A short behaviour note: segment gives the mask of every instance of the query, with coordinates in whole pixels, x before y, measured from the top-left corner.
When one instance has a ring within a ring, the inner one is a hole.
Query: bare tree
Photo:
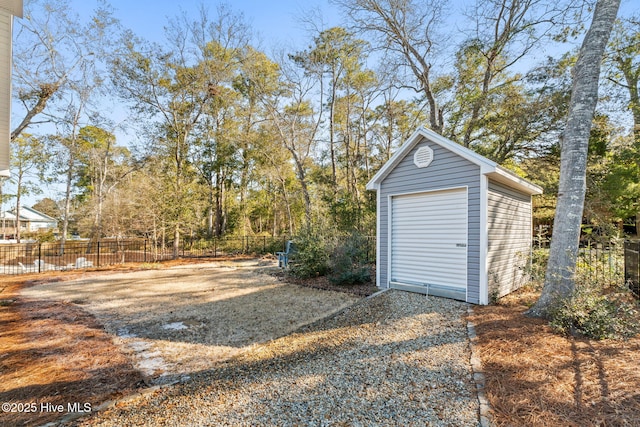
[[[150,142],[148,149],[154,154],[162,157],[170,183],[167,187],[169,199],[167,220],[172,229],[174,256],[177,256],[184,225],[195,212],[196,179],[192,156],[201,128],[215,126],[203,142],[206,146],[203,151],[211,152],[207,159],[209,166],[200,177],[209,176],[208,182],[209,186],[222,185],[225,180],[220,174],[219,149],[231,139],[224,131],[227,95],[231,94],[230,86],[248,40],[248,30],[241,17],[220,6],[213,21],[204,7],[195,22],[190,22],[186,15],[174,20],[166,27],[167,47],[147,43],[129,34],[123,41],[123,54],[113,60],[112,79],[122,98],[131,103],[132,109],[142,119],[150,119],[151,123],[148,134]],[[220,192],[224,187],[218,187],[217,221],[222,225],[220,209],[224,195]]]
[[[598,98],[598,87],[601,61],[620,5],[620,0],[598,0],[595,9],[591,25],[583,41],[578,58],[573,70],[573,84],[568,118],[561,144],[561,164],[559,189],[550,254],[543,291],[537,303],[528,311],[528,315],[547,317],[551,308],[560,300],[570,297],[575,287],[575,272],[586,189],[586,169],[589,139],[593,116]]]
[[[425,96],[429,107],[429,125],[435,131],[442,134],[444,126],[443,111],[437,99],[437,93],[433,86],[433,65],[437,58],[438,40],[442,40],[443,34],[439,34],[438,29],[444,24],[444,12],[448,2],[440,0],[332,0],[340,6],[352,21],[355,29],[372,34],[389,56],[389,61],[398,61],[397,65],[402,68],[407,67],[415,79],[416,85],[405,83],[406,87],[411,88]]]
[[[305,210],[305,221],[308,228],[311,224],[312,212],[311,194],[309,188],[308,173],[321,121],[321,114],[316,114],[309,100],[315,82],[301,71],[293,62],[281,59],[281,77],[282,90],[273,92],[262,91],[261,96],[261,101],[266,111],[275,135],[290,154],[293,161],[297,179],[303,194]]]
[[[467,147],[471,144],[474,134],[482,124],[482,117],[489,113],[494,107],[490,101],[491,92],[506,86],[514,85],[520,78],[516,73],[506,77],[505,72],[510,69],[543,41],[550,41],[549,35],[557,33],[559,28],[566,28],[566,21],[573,9],[574,0],[561,0],[553,3],[548,0],[477,0],[475,6],[468,16],[473,25],[474,31],[470,32],[466,43],[466,53],[474,52],[481,63],[477,70],[481,73],[478,86],[474,88],[474,96],[468,98],[469,111],[460,143]]]
[[[32,125],[51,121],[50,117],[35,120],[44,113],[51,102],[61,97],[61,93],[68,89],[71,82],[86,76],[86,70],[91,67],[104,56],[110,45],[109,39],[111,30],[118,24],[112,16],[109,8],[102,3],[85,24],[72,10],[69,0],[32,0],[25,3],[24,18],[15,21],[15,42],[13,46],[13,81],[14,91],[22,106],[21,110],[15,109],[16,114],[23,115],[19,123],[11,133],[11,140],[15,139],[27,128]]]

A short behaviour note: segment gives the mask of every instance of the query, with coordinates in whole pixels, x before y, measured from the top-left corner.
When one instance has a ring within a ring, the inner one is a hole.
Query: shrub
[[[544,280],[549,257],[549,249],[534,249],[531,253],[531,260],[525,264],[527,266],[526,271],[529,275],[532,281],[539,282],[545,281]]]
[[[578,286],[571,297],[561,302],[551,313],[551,326],[556,330],[563,333],[574,335],[580,335],[598,340],[607,339],[624,339],[634,336],[639,332],[637,304],[629,295],[629,291],[622,288],[616,289],[612,292],[605,294],[602,287],[590,283]]]
[[[371,278],[371,269],[367,257],[367,238],[358,232],[354,232],[341,240],[332,253],[331,258],[331,267],[332,273],[329,279],[333,284],[348,285],[368,282]]]
[[[313,230],[309,230],[300,234],[293,240],[294,244],[293,252],[289,256],[289,271],[292,276],[299,278],[307,278],[326,275],[330,271],[329,262],[329,251],[326,239],[321,233]]]

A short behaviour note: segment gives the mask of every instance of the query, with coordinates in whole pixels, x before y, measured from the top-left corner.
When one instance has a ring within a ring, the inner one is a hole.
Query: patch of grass
[[[144,270],[156,270],[160,268],[160,263],[156,262],[151,263],[147,262],[140,264],[140,268]]]

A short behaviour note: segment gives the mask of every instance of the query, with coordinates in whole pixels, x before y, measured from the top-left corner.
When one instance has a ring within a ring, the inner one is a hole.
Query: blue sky
[[[327,0],[238,0],[225,2],[201,0],[156,0],[152,1],[130,0],[106,0],[115,10],[115,14],[127,28],[133,29],[135,33],[141,36],[158,41],[162,40],[162,28],[170,17],[175,17],[182,11],[186,11],[189,15],[194,16],[202,4],[214,11],[218,3],[226,3],[235,11],[242,12],[246,19],[263,38],[269,48],[272,42],[288,44],[304,37],[304,32],[298,17],[313,9],[320,10],[325,21],[325,27],[341,24],[338,9]],[[640,13],[640,3],[636,0],[622,0],[620,16]],[[465,5],[474,5],[474,0],[450,0],[450,9],[453,14],[458,14]],[[72,0],[72,4],[81,12],[95,7],[95,0]]]
[[[125,27],[131,29],[137,35],[149,40],[160,42],[164,41],[163,28],[170,18],[176,17],[182,12],[186,12],[188,16],[196,17],[200,7],[205,5],[214,17],[216,8],[221,2],[229,5],[232,10],[243,14],[246,22],[257,34],[253,45],[269,54],[275,49],[282,47],[290,51],[304,49],[311,43],[312,35],[308,32],[300,18],[315,10],[322,17],[322,29],[344,24],[337,7],[326,0],[237,0],[233,1],[221,0],[156,0],[152,1],[132,0],[104,0],[114,9],[115,15]],[[469,9],[478,0],[448,0],[448,10],[450,14],[450,36],[461,35],[461,27],[466,27],[470,24],[461,15],[464,9]],[[622,0],[619,16],[640,15],[640,0]],[[73,8],[83,17],[87,17],[96,4],[96,0],[70,0]],[[544,59],[547,54],[554,54],[541,49],[533,55],[536,61]],[[579,45],[582,38],[574,42]]]
[[[340,24],[340,20],[336,7],[329,4],[328,0],[278,0],[274,1],[238,0],[231,2],[206,1],[202,0],[157,0],[151,1],[129,0],[106,0],[114,9],[115,15],[125,27],[133,30],[135,34],[147,39],[159,42],[163,41],[163,28],[170,18],[180,15],[181,11],[185,11],[189,16],[195,17],[201,5],[209,8],[213,15],[218,4],[225,3],[235,12],[243,13],[246,22],[250,25],[259,36],[261,47],[266,50],[279,46],[293,46],[299,48],[306,47],[309,43],[304,30],[304,26],[298,18],[313,9],[321,10],[322,17],[327,27]],[[87,0],[72,0],[73,5],[81,15],[88,14],[96,5],[95,1]]]

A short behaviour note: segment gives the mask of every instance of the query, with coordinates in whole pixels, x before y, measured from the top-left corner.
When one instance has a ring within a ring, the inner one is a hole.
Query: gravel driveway
[[[219,363],[256,345],[288,334],[304,325],[312,323],[356,302],[360,298],[341,292],[331,292],[284,283],[268,273],[273,270],[274,261],[241,260],[237,261],[191,264],[162,269],[112,274],[91,275],[79,280],[48,283],[23,289],[23,297],[39,300],[60,300],[72,302],[95,316],[150,384],[160,384],[183,380],[194,373],[211,369]]]
[[[117,404],[88,418],[77,420],[77,425],[94,426],[134,425],[141,426],[188,425],[193,426],[326,426],[333,425],[364,426],[426,426],[477,426],[479,407],[469,360],[470,352],[464,314],[468,305],[456,301],[397,291],[389,291],[365,300],[335,315],[299,329],[294,333],[248,349],[208,371],[199,373],[184,383],[156,390]]]

